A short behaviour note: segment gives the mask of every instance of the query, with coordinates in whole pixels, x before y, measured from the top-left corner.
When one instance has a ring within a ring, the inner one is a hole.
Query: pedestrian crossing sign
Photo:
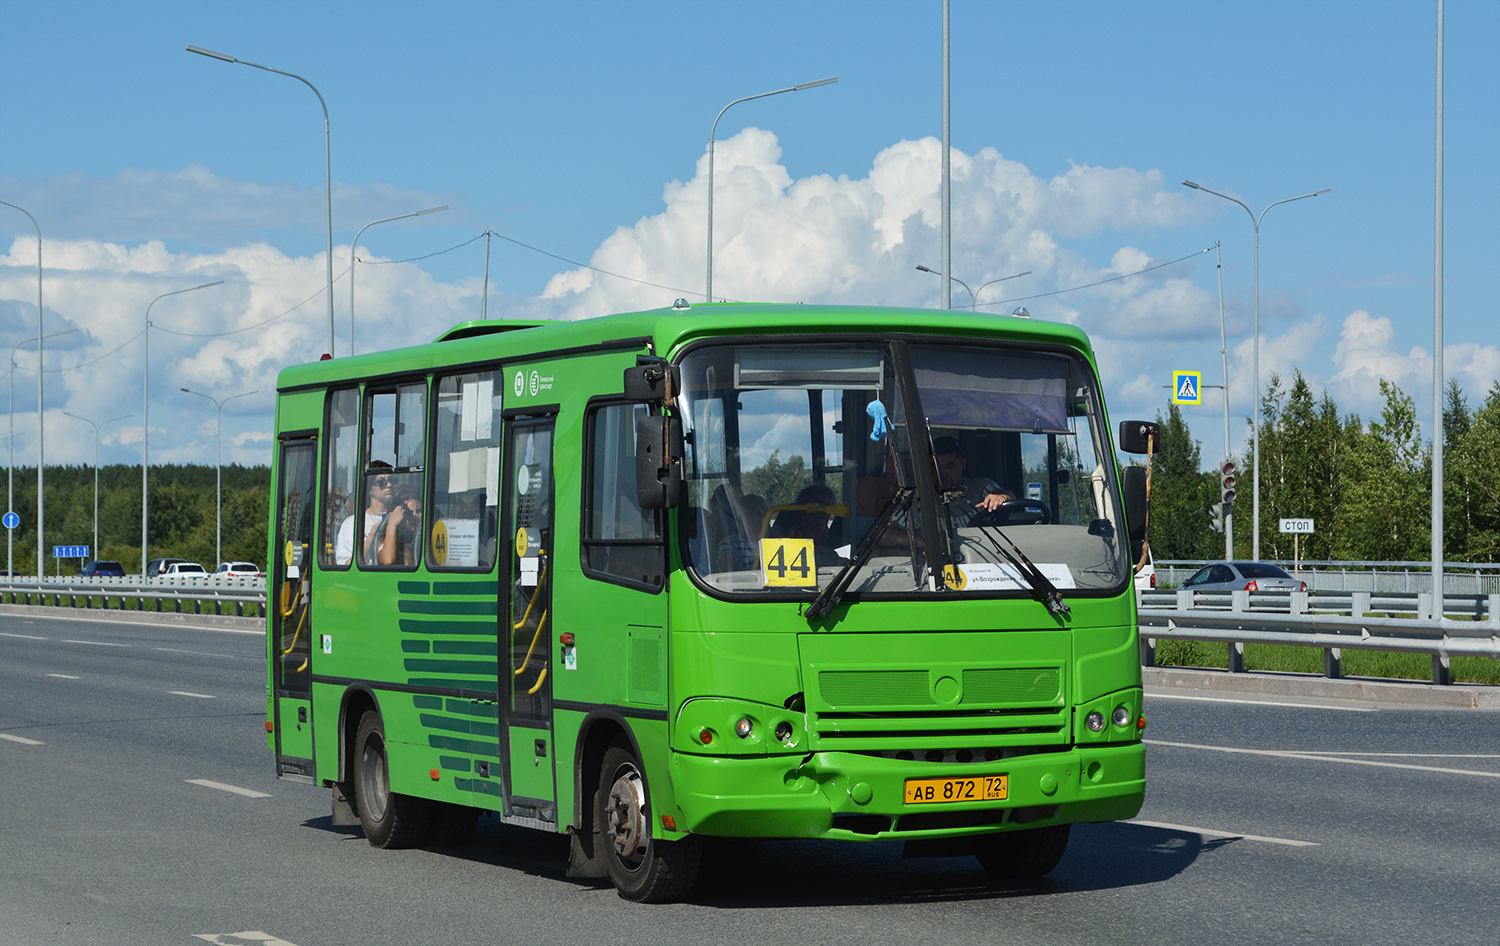
[[[1173,371],[1173,402],[1177,404],[1184,404],[1197,405],[1201,403],[1201,372],[1191,371]]]

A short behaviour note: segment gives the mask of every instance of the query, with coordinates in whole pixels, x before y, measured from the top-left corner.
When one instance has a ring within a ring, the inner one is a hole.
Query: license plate
[[[904,785],[904,799],[907,804],[934,804],[1005,800],[1008,796],[1008,775],[980,776],[967,778],[907,779]]]

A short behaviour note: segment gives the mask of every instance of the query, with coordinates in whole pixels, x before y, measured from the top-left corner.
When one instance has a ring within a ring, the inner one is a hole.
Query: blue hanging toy
[[[872,427],[870,438],[873,442],[878,442],[890,432],[892,426],[889,419],[883,402],[877,399],[872,401],[867,407],[867,412],[872,422]]]

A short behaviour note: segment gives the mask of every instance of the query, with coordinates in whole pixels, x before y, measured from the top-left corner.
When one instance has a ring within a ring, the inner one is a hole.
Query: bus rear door
[[[315,488],[317,455],[315,440],[308,436],[294,436],[280,442],[278,508],[273,548],[278,552],[269,569],[267,604],[270,612],[274,702],[272,723],[278,776],[311,781],[314,774],[310,691],[311,673],[311,594]]]

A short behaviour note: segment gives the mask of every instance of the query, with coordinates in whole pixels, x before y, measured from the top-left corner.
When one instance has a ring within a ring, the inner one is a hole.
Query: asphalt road
[[[1154,694],[1149,697],[1148,802],[1136,823],[1077,826],[1065,860],[1049,879],[1034,885],[996,884],[971,858],[902,859],[900,845],[736,841],[710,846],[699,888],[688,903],[645,907],[620,900],[608,886],[565,879],[563,840],[484,820],[474,842],[462,848],[386,852],[369,848],[357,829],[331,827],[327,790],[275,780],[265,743],[260,635],[219,630],[0,615],[0,944],[309,945],[442,943],[859,944],[1091,943],[1494,943],[1500,934],[1500,712],[1347,704]]]

